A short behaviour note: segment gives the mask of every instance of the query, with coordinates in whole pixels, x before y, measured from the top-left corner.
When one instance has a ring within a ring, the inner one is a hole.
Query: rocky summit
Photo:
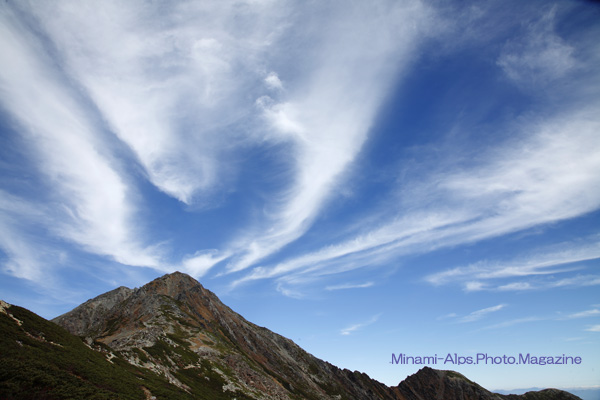
[[[211,292],[190,276],[177,272],[157,279],[138,289],[118,288],[88,301],[69,312],[54,319],[53,324],[24,309],[3,302],[0,312],[2,351],[0,362],[0,399],[44,398],[49,399],[85,398],[106,399],[341,399],[449,400],[453,399],[570,400],[579,398],[566,392],[553,389],[519,395],[501,395],[490,392],[458,373],[424,368],[394,387],[389,387],[360,372],[338,368],[307,353],[290,340],[246,320],[226,306]]]
[[[98,342],[123,355],[131,364],[152,370],[166,377],[174,385],[185,391],[193,393],[190,377],[199,380],[216,374],[224,381],[223,390],[237,398],[276,399],[329,399],[334,398],[365,399],[396,399],[393,390],[361,373],[342,370],[307,353],[290,340],[249,322],[226,306],[212,293],[188,275],[176,272],[159,278],[136,290],[117,289],[89,301],[52,321],[74,334],[83,337],[90,344]]]

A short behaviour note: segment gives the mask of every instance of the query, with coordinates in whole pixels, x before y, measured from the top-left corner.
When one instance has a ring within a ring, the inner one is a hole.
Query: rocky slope
[[[340,369],[309,354],[288,339],[249,322],[226,306],[211,292],[201,286],[196,280],[182,273],[173,273],[157,279],[138,289],[119,288],[89,301],[53,321],[75,335],[82,337],[90,345],[105,352],[110,360],[126,360],[130,366],[146,373],[151,372],[169,382],[169,386],[180,391],[182,398],[293,399],[393,399],[399,400],[434,399],[517,399],[492,393],[457,373],[424,368],[395,387],[389,387],[359,372]],[[567,393],[559,391],[536,392],[540,399],[577,399]],[[517,398],[529,400],[535,397],[523,395]]]
[[[290,340],[249,322],[226,306],[213,294],[188,275],[173,273],[157,279],[139,289],[130,291],[119,289],[98,297],[53,320],[72,333],[86,338],[89,343],[100,342],[121,353],[133,364],[150,369],[167,377],[171,383],[187,391],[191,391],[190,376],[201,377],[210,372],[219,374],[226,382],[224,389],[233,395],[264,399],[394,399],[395,395],[391,389],[361,373],[337,368],[307,353]]]

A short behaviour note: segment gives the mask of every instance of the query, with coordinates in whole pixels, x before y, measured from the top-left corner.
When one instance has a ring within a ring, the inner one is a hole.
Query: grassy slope
[[[109,362],[105,354],[92,349],[85,345],[81,338],[72,335],[60,326],[48,321],[21,307],[12,306],[6,310],[9,315],[0,312],[0,400],[53,399],[146,399],[143,386],[159,399],[206,399],[215,400],[236,398],[240,400],[249,397],[239,392],[223,392],[224,381],[208,361],[200,359],[196,354],[181,347],[174,348],[161,341],[146,351],[158,358],[167,356],[177,361],[183,361],[179,367],[196,362],[199,368],[185,369],[181,368],[173,374],[190,388],[191,393],[186,392],[169,383],[165,378],[149,370],[130,365],[119,353]],[[16,320],[22,321],[20,326]]]
[[[179,399],[192,398],[168,383],[164,379],[149,371],[137,369],[118,357],[109,362],[105,355],[86,346],[81,339],[72,335],[62,328],[20,307],[12,306],[6,310],[12,317],[0,312],[0,399],[146,399],[142,387],[146,387],[157,397],[163,399]],[[15,319],[22,321],[20,326]]]

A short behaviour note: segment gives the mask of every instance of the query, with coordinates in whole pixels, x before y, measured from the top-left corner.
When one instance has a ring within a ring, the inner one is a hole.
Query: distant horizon
[[[388,385],[414,373],[419,365],[392,364],[392,354],[458,356],[461,365],[437,363],[434,368],[456,370],[485,387],[584,387],[600,385],[600,80],[600,4],[581,0],[487,0],[466,5],[463,1],[407,0],[304,2],[291,0],[105,1],[95,4],[64,1],[7,0],[0,5],[0,202],[0,297],[49,319],[118,286],[139,287],[158,276],[180,269],[196,279],[244,318],[291,339],[306,351],[339,367],[363,372]],[[577,365],[539,365],[537,357],[565,355],[582,359]],[[531,354],[535,362],[514,363],[519,354]],[[487,363],[473,363],[479,353],[491,356]]]

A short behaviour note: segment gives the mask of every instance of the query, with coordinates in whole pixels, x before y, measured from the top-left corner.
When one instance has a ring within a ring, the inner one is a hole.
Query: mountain
[[[365,374],[340,369],[309,354],[290,340],[249,322],[226,306],[212,293],[188,275],[176,272],[159,278],[136,290],[117,289],[89,301],[52,321],[74,334],[83,337],[90,343],[99,342],[120,353],[132,364],[152,370],[165,376],[173,384],[185,391],[192,392],[199,379],[208,376],[219,376],[224,382],[223,388],[237,398],[292,399],[322,399],[336,397],[342,399],[395,399],[394,391],[383,384],[371,379]]]
[[[596,387],[580,387],[578,388],[569,388],[568,392],[584,400],[600,400],[600,388]],[[540,390],[540,388],[528,388],[526,389],[514,389],[509,391],[507,390],[499,390],[495,392],[503,394],[523,394],[529,392],[536,392]]]
[[[448,400],[452,399],[469,400],[575,400],[580,398],[570,393],[561,390],[553,389],[546,389],[534,392],[529,392],[519,395],[503,395],[490,392],[474,382],[471,381],[460,373],[453,371],[436,370],[428,367],[424,367],[415,374],[408,377],[394,388],[398,393],[398,398],[408,400]]]
[[[212,293],[188,275],[176,272],[157,279],[138,289],[119,288],[92,299],[50,322],[24,309],[3,303],[0,309],[0,399],[66,399],[70,398],[111,399],[171,399],[385,399],[404,400],[437,399],[441,400],[460,399],[570,400],[578,398],[568,393],[552,389],[519,396],[493,394],[454,371],[440,371],[425,367],[395,387],[389,387],[359,372],[338,368],[307,353],[290,340],[249,322],[226,306]]]

